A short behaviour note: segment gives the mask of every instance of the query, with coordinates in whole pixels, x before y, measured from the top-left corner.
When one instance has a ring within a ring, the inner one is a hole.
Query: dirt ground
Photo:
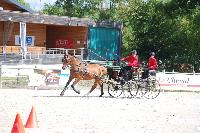
[[[159,96],[155,99],[144,99],[146,98],[136,99],[118,98],[118,99],[109,97],[106,89],[104,97],[98,97],[101,90],[97,89],[87,97],[83,96],[88,92],[88,88],[80,88],[81,94],[79,95],[70,89],[66,91],[63,97],[59,96],[61,89],[42,90],[20,89],[0,89],[0,133],[10,133],[14,122],[17,111],[19,113],[24,124],[25,124],[32,107],[35,106],[39,128],[31,129],[26,128],[26,133],[196,133],[200,132],[200,93],[190,92],[161,92]]]

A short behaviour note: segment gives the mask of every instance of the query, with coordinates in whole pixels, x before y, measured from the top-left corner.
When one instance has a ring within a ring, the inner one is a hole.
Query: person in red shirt
[[[150,58],[149,56],[148,65],[148,69],[151,70],[157,70],[158,64],[157,66],[157,61],[155,57],[155,54],[156,53],[152,52]]]
[[[129,63],[128,64],[127,66],[138,67],[138,59],[137,52],[138,51],[135,50],[131,51],[130,55],[126,57],[121,59],[121,61],[125,61]]]
[[[138,67],[138,59],[137,52],[138,51],[134,50],[132,51],[131,51],[130,55],[126,57],[121,59],[121,61],[124,61],[128,63],[127,66],[123,67],[120,73],[120,77],[121,75],[125,80],[129,80],[133,77],[132,76],[133,71],[132,70],[136,71],[132,68],[134,67]]]
[[[154,76],[156,76],[156,71],[158,67],[157,61],[155,57],[155,53],[153,52],[151,52],[150,55],[147,65],[147,66],[148,67],[143,69],[142,78],[145,79],[149,77],[149,75]]]

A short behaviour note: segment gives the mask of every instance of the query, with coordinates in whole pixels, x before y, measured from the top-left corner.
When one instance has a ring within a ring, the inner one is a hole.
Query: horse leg
[[[67,88],[70,83],[73,79],[74,78],[70,76],[69,79],[64,88],[60,94],[60,96],[63,96],[65,91],[66,91]]]
[[[91,89],[86,95],[87,96],[96,88],[97,84],[96,78],[95,81]]]
[[[78,78],[77,77],[71,86],[74,91],[79,94],[80,94],[80,91],[76,90],[74,86],[81,80]]]
[[[100,84],[101,90],[101,95],[98,97],[102,97],[104,95],[103,88],[103,82],[99,79],[98,81],[97,79],[99,86]]]

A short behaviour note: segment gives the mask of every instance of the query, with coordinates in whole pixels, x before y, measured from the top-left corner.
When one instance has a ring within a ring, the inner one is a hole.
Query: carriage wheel
[[[135,81],[126,82],[129,84],[129,90],[128,90],[131,96],[132,97],[136,97],[138,93],[138,86],[136,82]]]
[[[109,95],[116,98],[120,96],[122,93],[122,88],[121,84],[114,84],[113,82],[109,82],[108,85],[108,91]]]
[[[122,86],[122,92],[124,95],[124,97],[128,98],[132,98],[132,96],[130,92],[132,85],[130,81],[124,81],[124,84]]]
[[[147,83],[146,87],[147,91],[145,95],[144,96],[145,98],[152,99],[156,98],[160,93],[160,89],[161,90],[159,82],[156,80],[149,80]]]
[[[147,92],[147,89],[145,88],[146,86],[146,82],[142,80],[138,80],[140,81],[137,81],[136,86],[137,84],[137,94],[135,96],[136,98],[140,98],[144,96]]]

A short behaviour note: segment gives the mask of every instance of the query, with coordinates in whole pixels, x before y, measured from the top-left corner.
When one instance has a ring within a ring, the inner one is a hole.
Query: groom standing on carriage
[[[156,72],[158,68],[157,58],[156,60],[155,55],[155,54],[156,53],[152,52],[151,51],[150,56],[148,60],[147,66],[146,66],[143,68],[142,79],[145,79],[149,77],[149,75],[156,77],[154,76],[156,76]]]
[[[155,53],[153,52],[151,52],[150,55],[148,62],[148,66],[149,74],[153,76],[156,76],[156,71],[158,67],[157,59],[155,57]]]

